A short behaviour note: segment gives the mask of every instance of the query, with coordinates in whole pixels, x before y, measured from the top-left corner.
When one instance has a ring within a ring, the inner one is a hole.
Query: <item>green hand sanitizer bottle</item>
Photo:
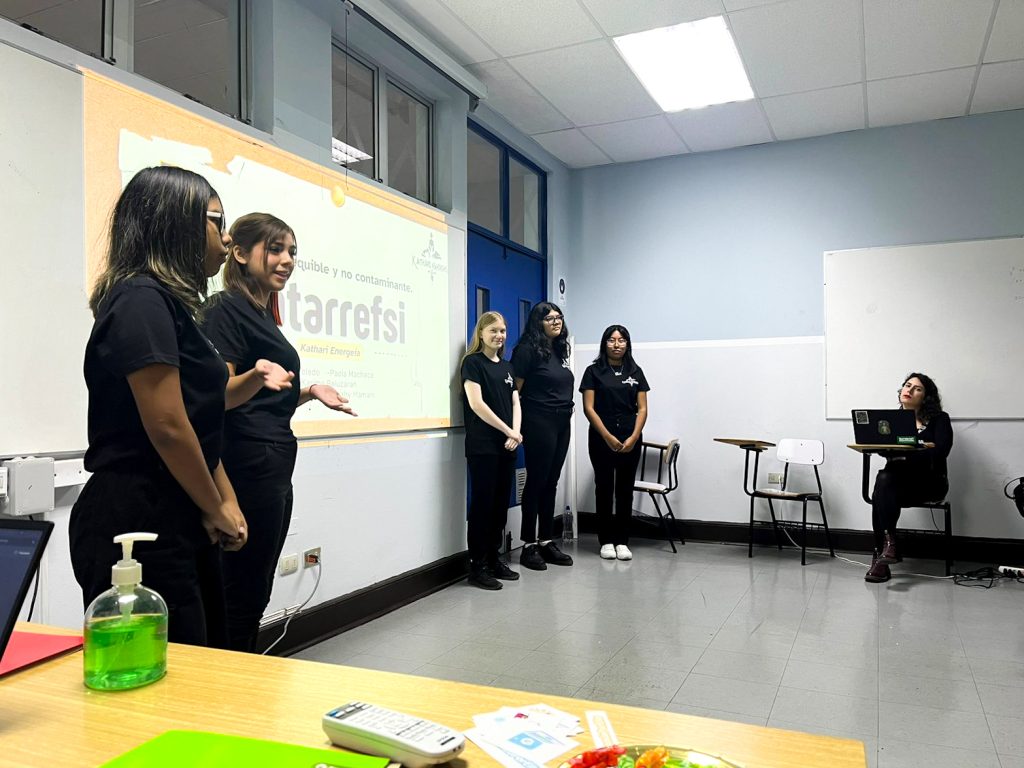
[[[84,682],[87,687],[98,690],[124,690],[142,686],[162,678],[166,672],[168,613],[166,603],[158,593],[141,585],[142,567],[131,555],[134,541],[154,541],[158,535],[150,533],[127,533],[115,537],[113,542],[122,544],[123,558],[112,567],[112,588],[98,596],[86,610],[84,624]]]

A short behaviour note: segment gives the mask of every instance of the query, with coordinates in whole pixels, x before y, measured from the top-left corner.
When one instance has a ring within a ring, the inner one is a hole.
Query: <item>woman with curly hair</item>
[[[527,477],[522,496],[521,537],[524,543],[520,564],[532,570],[546,570],[547,564],[572,566],[572,557],[560,551],[552,539],[555,499],[558,480],[568,450],[574,391],[574,376],[569,362],[570,350],[567,330],[561,309],[551,302],[539,302],[530,312],[526,327],[513,352],[512,363],[515,373],[515,384],[522,402],[522,433]]]
[[[923,373],[913,372],[908,375],[898,393],[900,409],[915,410],[919,442],[925,446],[921,450],[889,456],[885,466],[877,475],[872,498],[872,520],[875,542],[875,558],[864,580],[875,583],[888,581],[891,577],[889,565],[900,561],[895,540],[896,525],[902,508],[919,505],[924,502],[942,499],[948,491],[947,458],[953,445],[953,433],[949,415],[942,410],[941,397],[934,381]]]

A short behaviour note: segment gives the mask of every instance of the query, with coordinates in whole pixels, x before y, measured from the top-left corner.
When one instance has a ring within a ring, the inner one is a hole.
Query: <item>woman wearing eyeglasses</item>
[[[145,565],[145,583],[163,596],[169,608],[169,640],[196,645],[224,645],[223,597],[217,546],[239,550],[247,540],[246,523],[220,459],[228,369],[194,320],[208,281],[225,260],[229,239],[223,227],[224,212],[217,194],[202,176],[172,166],[141,170],[126,186],[113,210],[107,259],[89,298],[95,321],[85,352],[84,374],[89,394],[86,469],[93,473],[72,509],[69,531],[72,564],[86,605],[110,586],[110,567],[122,556],[113,536],[142,530],[158,534],[157,541],[137,543],[134,556]]]
[[[299,388],[300,359],[296,350],[280,331],[277,315],[277,297],[291,275],[297,250],[295,233],[287,223],[268,213],[250,213],[232,223],[230,253],[223,270],[224,290],[211,297],[202,310],[202,327],[228,365],[230,376],[227,386],[228,411],[225,424],[224,466],[236,489],[240,506],[248,521],[249,539],[245,549],[224,554],[223,560],[229,648],[241,651],[254,651],[260,622],[271,596],[274,574],[291,520],[293,498],[292,477],[298,446],[289,422],[298,406],[315,399],[330,408],[355,415],[332,385],[316,384]],[[263,369],[280,372],[280,376],[266,374]]]
[[[541,302],[531,309],[526,327],[513,352],[512,359],[516,387],[520,394],[522,413],[522,433],[527,477],[522,497],[521,537],[524,543],[519,564],[533,570],[545,570],[548,564],[569,566],[573,564],[571,556],[561,552],[552,539],[555,499],[558,479],[568,450],[574,391],[574,376],[569,363],[570,349],[567,328],[560,308],[551,302]]]
[[[886,582],[891,578],[890,565],[901,561],[896,544],[896,526],[903,507],[914,506],[923,502],[942,500],[948,491],[947,458],[953,445],[953,433],[950,418],[943,410],[938,387],[932,379],[923,373],[909,373],[898,393],[900,409],[914,410],[916,416],[919,442],[926,447],[914,452],[890,454],[884,468],[877,474],[872,497],[872,519],[875,542],[875,556],[864,580],[874,583]]]
[[[603,332],[597,358],[585,371],[580,385],[585,415],[590,423],[588,448],[595,475],[596,508],[601,559],[632,560],[632,554],[628,546],[634,483],[641,456],[642,431],[647,419],[647,393],[650,388],[642,370],[633,359],[629,332],[623,325],[611,325]]]

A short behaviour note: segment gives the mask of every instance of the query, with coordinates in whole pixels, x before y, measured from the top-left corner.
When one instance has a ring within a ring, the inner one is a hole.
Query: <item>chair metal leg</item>
[[[775,515],[771,498],[765,499],[767,500],[777,544],[778,550],[782,552],[782,541],[777,519]]]
[[[947,502],[944,507],[945,539],[946,560],[945,565],[945,575],[950,576],[953,564],[953,541],[951,519],[951,505]]]
[[[669,530],[667,521],[661,511],[655,494],[649,493],[660,519],[662,528],[672,549],[673,553],[677,553],[673,538]]]
[[[802,526],[801,549],[801,565],[806,566],[806,555],[807,533],[806,522],[807,524],[807,499],[805,498],[802,504]]]
[[[752,558],[753,554],[753,543],[754,521],[754,506],[755,498],[751,495],[750,500],[749,529],[748,534],[748,558]]]
[[[666,516],[672,520],[672,528],[677,531],[681,545],[685,546],[685,542],[681,533],[678,533],[678,522],[675,517],[666,494],[664,498],[667,510]]]
[[[823,499],[819,498],[817,499],[821,512],[822,520],[826,538],[826,542],[829,548],[830,556],[834,558],[835,554],[828,525]]]

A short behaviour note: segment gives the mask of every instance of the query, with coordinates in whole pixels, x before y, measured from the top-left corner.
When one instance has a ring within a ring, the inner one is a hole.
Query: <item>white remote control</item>
[[[461,752],[466,744],[462,733],[439,724],[410,715],[363,702],[355,701],[336,708],[325,714],[322,719],[323,729],[334,745],[350,750],[387,757],[400,763],[407,768],[421,768],[450,760]]]

